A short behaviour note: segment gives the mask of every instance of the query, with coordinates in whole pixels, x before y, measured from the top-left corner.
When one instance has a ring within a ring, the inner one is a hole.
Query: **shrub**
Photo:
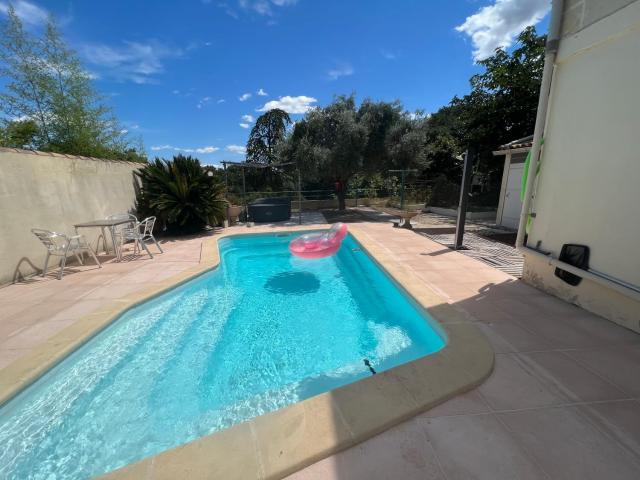
[[[169,161],[157,158],[135,173],[141,182],[137,195],[137,209],[141,216],[155,215],[160,225],[170,233],[178,234],[193,233],[203,229],[207,224],[214,225],[221,223],[225,215],[226,202],[223,198],[224,185],[214,178],[208,175],[198,160],[190,156],[176,155]]]
[[[449,181],[445,175],[439,175],[435,180],[428,198],[428,206],[451,208],[458,206],[460,191],[460,186]]]

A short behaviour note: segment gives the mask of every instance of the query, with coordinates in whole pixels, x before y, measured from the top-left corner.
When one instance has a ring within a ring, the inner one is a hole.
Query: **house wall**
[[[640,54],[640,1],[601,0],[595,1],[570,2],[553,79],[541,166],[532,207],[536,216],[526,244],[552,253],[557,258],[564,243],[587,244],[591,250],[590,268],[640,287],[640,257],[638,250],[640,235],[640,149],[637,142],[640,129]],[[640,331],[640,302],[626,298],[604,286],[585,280],[577,287],[571,287],[554,276],[554,267],[526,255],[524,280],[565,299],[632,329]]]
[[[135,196],[133,171],[140,168],[140,164],[12,149],[0,148],[0,285],[11,282],[21,277],[27,276],[42,268],[46,254],[45,248],[30,231],[31,228],[41,228],[70,234],[74,233],[73,224],[105,217],[110,214],[131,211],[135,206]],[[100,229],[85,229],[81,231],[95,247]]]

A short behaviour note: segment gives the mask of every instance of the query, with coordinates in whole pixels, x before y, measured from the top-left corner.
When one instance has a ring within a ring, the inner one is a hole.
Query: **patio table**
[[[118,219],[101,219],[75,224],[74,227],[77,234],[79,228],[101,228],[102,232],[104,251],[107,255],[109,252],[107,244],[105,240],[105,228],[109,229],[114,252],[116,256],[117,261],[121,261],[121,253],[117,246],[115,236],[115,226],[126,224],[132,222],[132,219],[123,218]]]

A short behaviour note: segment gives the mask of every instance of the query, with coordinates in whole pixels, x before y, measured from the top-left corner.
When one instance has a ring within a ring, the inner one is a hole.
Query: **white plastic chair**
[[[139,251],[140,247],[144,248],[148,255],[153,259],[153,256],[146,244],[146,240],[152,240],[155,244],[160,252],[160,253],[164,253],[153,234],[153,229],[156,219],[155,215],[147,218],[142,221],[137,223],[133,228],[126,227],[122,229],[120,238],[121,242],[121,247],[126,241],[133,240],[134,242],[134,255]]]
[[[60,271],[58,275],[58,279],[62,278],[68,255],[72,253],[82,266],[83,260],[77,253],[89,252],[100,269],[101,265],[95,254],[82,235],[69,236],[51,231],[40,229],[31,229],[31,231],[43,244],[47,249],[47,254],[43,270],[42,277],[46,275],[49,260],[51,256],[57,256],[62,257],[60,261]]]

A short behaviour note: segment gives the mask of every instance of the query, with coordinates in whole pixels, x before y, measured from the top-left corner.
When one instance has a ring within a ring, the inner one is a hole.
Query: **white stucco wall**
[[[538,178],[532,210],[536,215],[527,244],[552,253],[557,258],[564,243],[587,244],[591,250],[590,267],[631,284],[640,285],[640,148],[638,142],[640,135],[640,1],[609,3],[602,0],[583,2],[583,12],[602,12],[605,7],[615,10],[612,14],[562,38],[552,85],[541,171]],[[577,287],[571,287],[555,278],[551,266],[527,257],[525,263],[525,280],[619,323],[640,331],[640,302],[627,300],[607,288],[585,280]]]
[[[29,275],[35,271],[33,267],[42,268],[46,252],[43,246],[31,232],[30,228],[40,228],[74,234],[73,224],[94,219],[103,218],[110,214],[133,210],[135,203],[133,170],[140,168],[140,164],[42,153],[0,148],[0,285],[14,281],[17,277]],[[99,230],[86,230],[82,231],[95,246]]]

